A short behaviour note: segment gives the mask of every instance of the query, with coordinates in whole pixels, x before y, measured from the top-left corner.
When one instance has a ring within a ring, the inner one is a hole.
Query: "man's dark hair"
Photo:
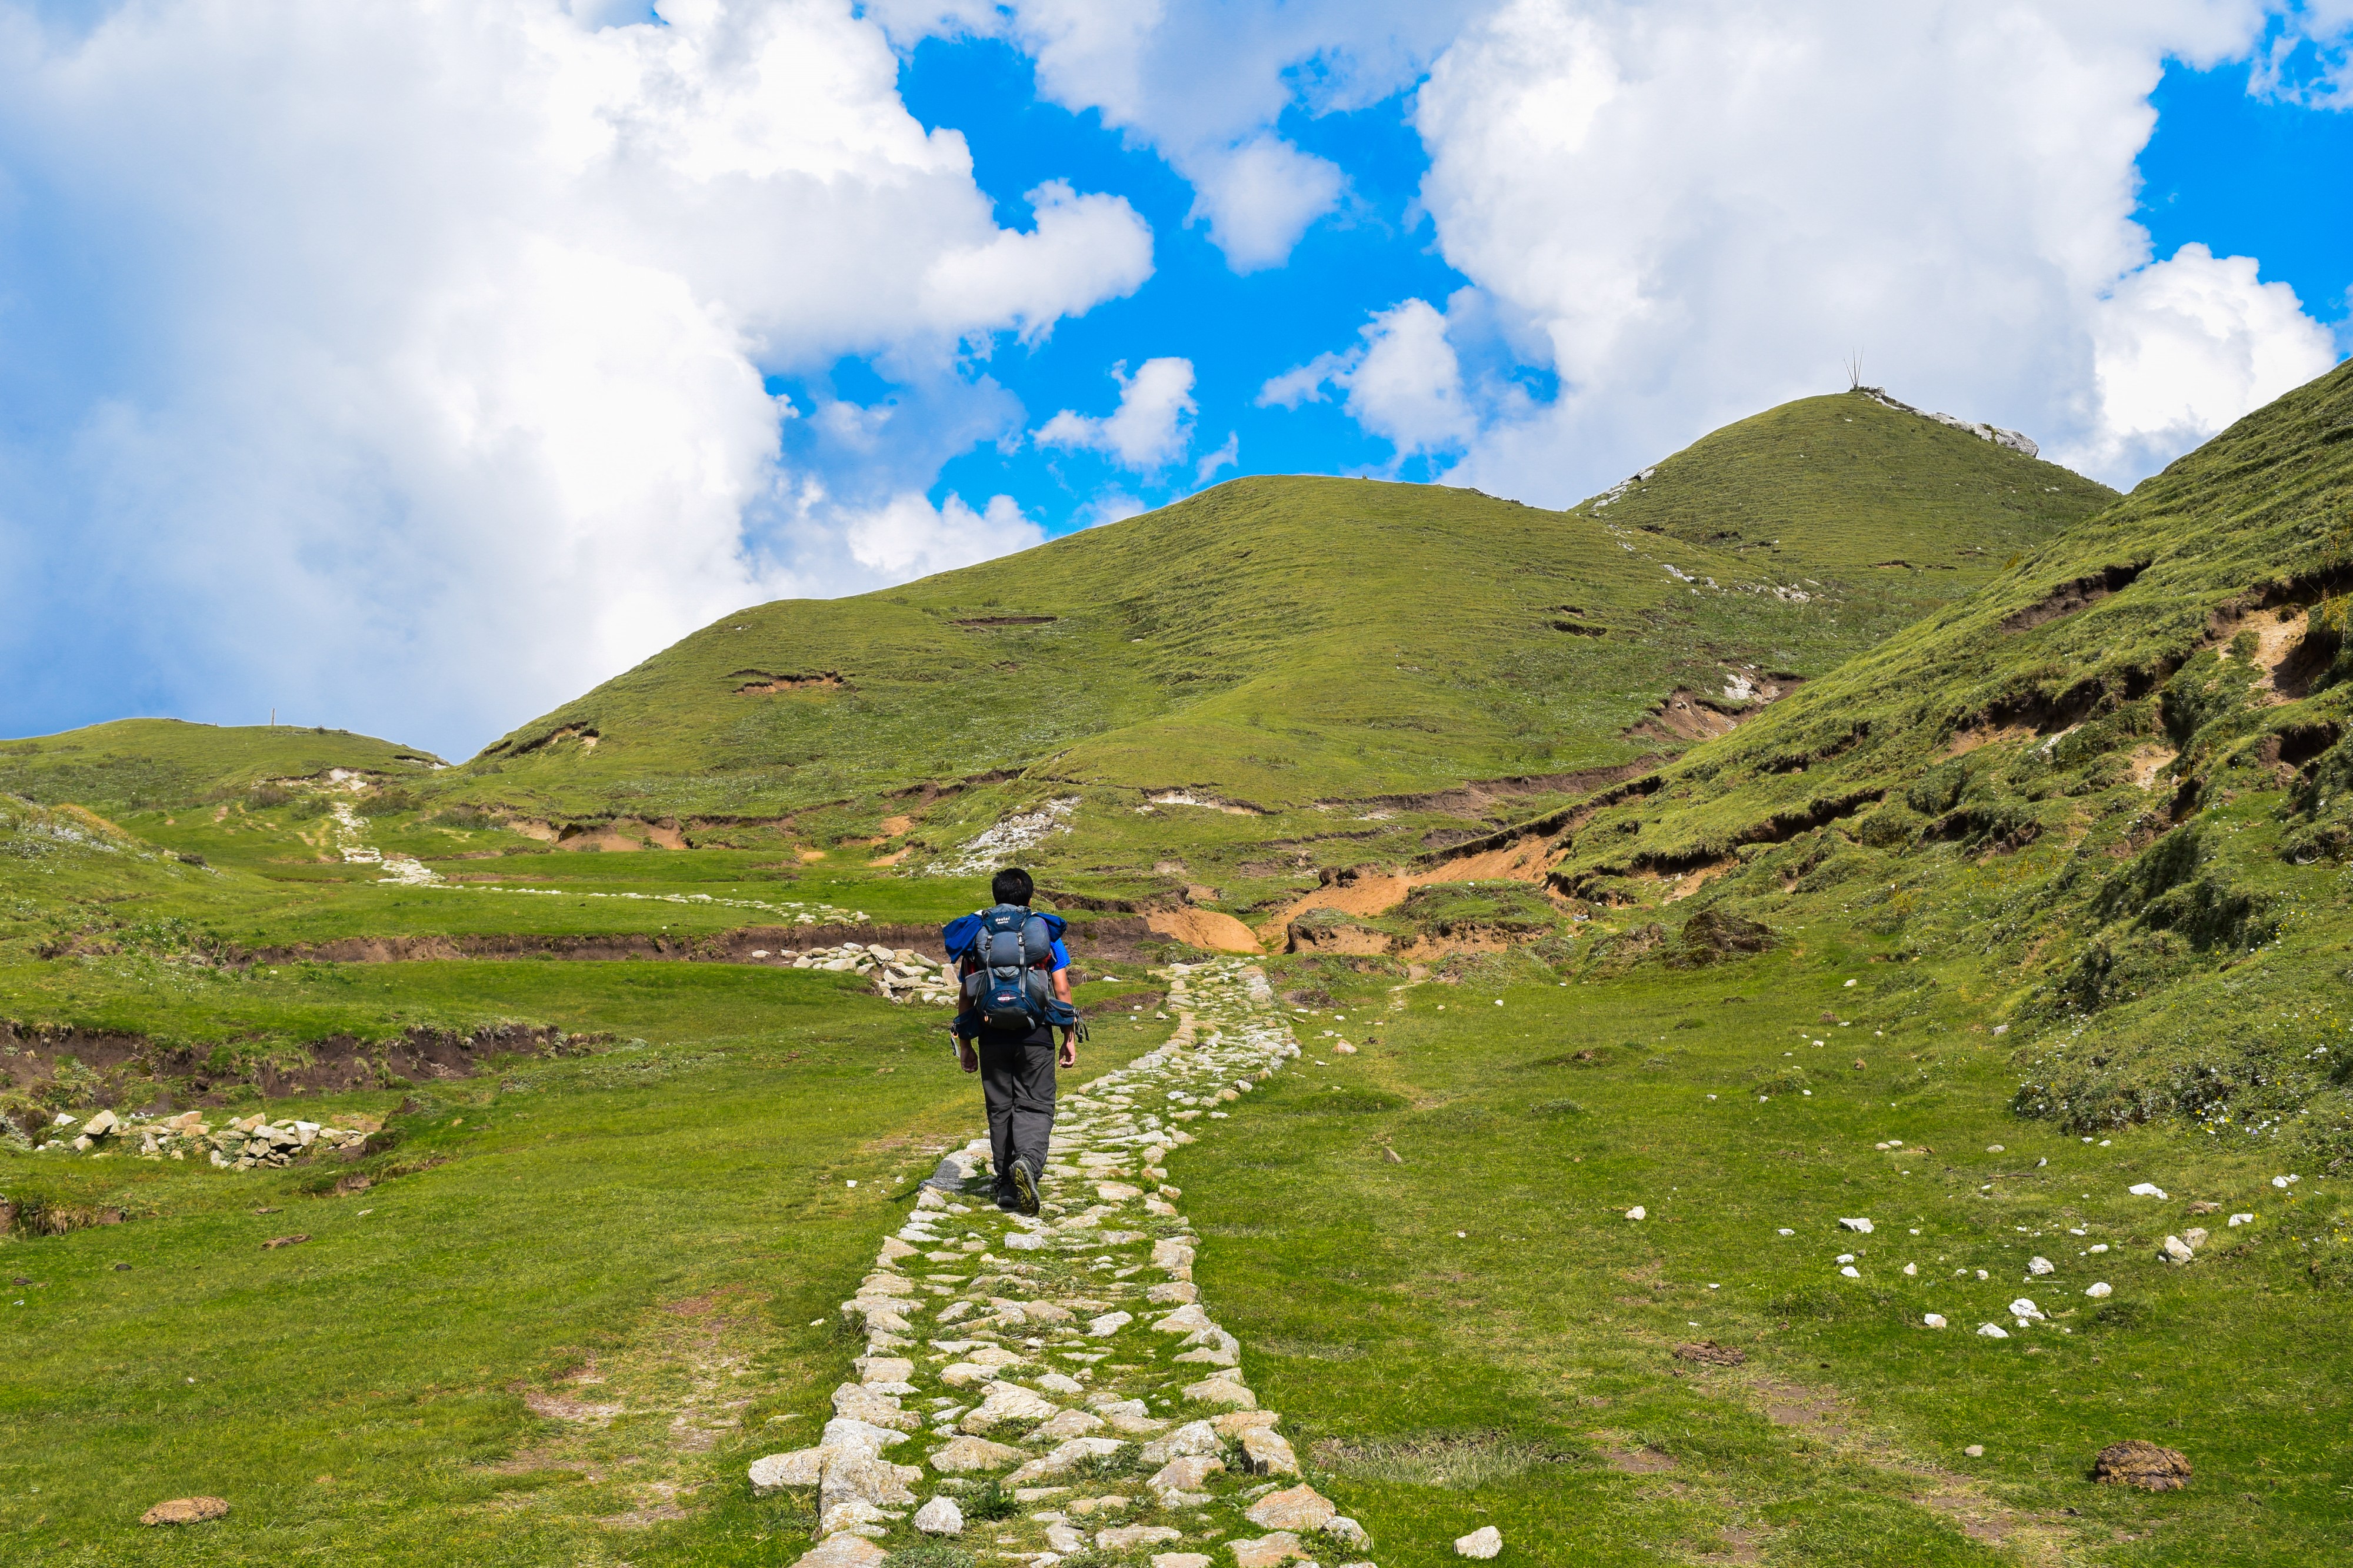
[[[1034,894],[1034,880],[1026,870],[1017,867],[1004,868],[994,875],[991,887],[992,897],[997,903],[1028,907]]]

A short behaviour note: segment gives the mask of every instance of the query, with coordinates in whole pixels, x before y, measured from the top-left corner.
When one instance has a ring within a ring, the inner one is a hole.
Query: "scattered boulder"
[[[959,1535],[964,1528],[964,1521],[959,1506],[954,1499],[944,1495],[934,1498],[916,1511],[912,1521],[914,1529],[925,1534],[950,1536]]]
[[[2131,1486],[2154,1492],[2186,1488],[2193,1471],[2189,1460],[2180,1452],[2142,1440],[2133,1439],[2113,1444],[2100,1451],[2095,1461],[2093,1479],[2099,1483]]]
[[[1461,1557],[1482,1560],[1493,1559],[1499,1554],[1503,1544],[1500,1532],[1494,1526],[1487,1526],[1454,1541],[1455,1552]]]
[[[767,1456],[754,1461],[749,1468],[749,1477],[755,1495],[765,1495],[786,1488],[816,1487],[821,1483],[828,1450],[821,1447]]]
[[[1021,1462],[1028,1457],[1020,1449],[972,1436],[960,1436],[931,1453],[928,1462],[933,1468],[945,1474],[959,1474],[997,1469]]]
[[[2055,1265],[2045,1257],[2036,1256],[2030,1258],[2028,1268],[2030,1274],[2036,1276],[2046,1276],[2055,1272]]]
[[[1837,1222],[1840,1226],[1847,1230],[1867,1235],[1873,1233],[1874,1228],[1873,1222],[1866,1217],[1841,1217]]]
[[[1240,1433],[1240,1443],[1250,1472],[1260,1475],[1296,1475],[1300,1473],[1296,1456],[1288,1441],[1268,1426],[1245,1429]]]
[[[1319,1530],[1338,1513],[1335,1507],[1310,1486],[1304,1484],[1262,1497],[1246,1511],[1244,1517],[1252,1524],[1269,1531]]]
[[[2105,1298],[2112,1294],[2112,1288],[2107,1282],[2096,1282],[2085,1289],[2084,1295],[2094,1300]]]
[[[2186,1265],[2193,1261],[2195,1255],[2193,1249],[2179,1237],[2168,1235],[2160,1245],[2158,1255],[2159,1260],[2178,1266]]]
[[[1275,1568],[1294,1559],[1313,1562],[1313,1554],[1303,1547],[1296,1535],[1290,1532],[1276,1532],[1255,1540],[1237,1539],[1228,1542],[1238,1568]]]
[[[1106,1552],[1119,1552],[1182,1539],[1182,1531],[1166,1526],[1150,1525],[1136,1525],[1107,1529],[1098,1531],[1094,1539],[1096,1549]]]
[[[796,1561],[792,1568],[877,1568],[889,1555],[885,1549],[871,1541],[853,1533],[844,1532],[831,1536]]]
[[[230,1505],[226,1500],[216,1497],[200,1496],[171,1500],[154,1504],[142,1515],[139,1522],[143,1526],[190,1525],[225,1517],[230,1512]]]

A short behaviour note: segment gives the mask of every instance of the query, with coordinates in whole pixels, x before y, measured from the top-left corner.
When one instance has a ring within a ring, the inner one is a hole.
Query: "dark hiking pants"
[[[1041,1027],[1024,1036],[996,1036],[984,1031],[976,1041],[997,1192],[1011,1191],[1011,1167],[1017,1160],[1027,1165],[1034,1180],[1042,1177],[1048,1155],[1056,1095],[1056,1049],[1052,1029]]]

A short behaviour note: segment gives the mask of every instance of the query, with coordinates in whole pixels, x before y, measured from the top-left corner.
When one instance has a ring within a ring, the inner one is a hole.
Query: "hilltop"
[[[36,738],[0,742],[0,792],[47,804],[70,802],[96,808],[132,810],[228,797],[268,781],[316,778],[337,768],[387,778],[421,779],[443,764],[428,752],[344,731],[290,726],[217,726],[153,718],[123,720]]]
[[[735,613],[495,742],[446,783],[456,798],[549,822],[652,822],[723,839],[773,822],[805,847],[856,843],[920,865],[947,858],[1001,818],[1060,799],[1071,834],[1050,851],[1071,864],[1143,870],[1172,852],[1147,819],[1156,805],[1229,817],[1184,835],[1231,879],[1260,847],[1374,830],[1400,849],[1491,826],[1498,800],[1561,798],[1678,752],[1990,577],[2009,560],[2098,509],[2112,493],[2064,469],[1859,394],[1796,402],[1716,433],[1577,509],[1549,512],[1462,489],[1314,478],[1238,479],[1175,506],[999,560],[855,599],[776,602]]]

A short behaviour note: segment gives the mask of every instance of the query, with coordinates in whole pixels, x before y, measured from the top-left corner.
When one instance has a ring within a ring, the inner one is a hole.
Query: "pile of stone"
[[[125,1120],[103,1109],[84,1120],[59,1114],[41,1152],[67,1152],[95,1154],[127,1152],[141,1158],[185,1161],[192,1152],[205,1154],[215,1167],[237,1170],[286,1166],[307,1150],[355,1147],[365,1141],[366,1131],[334,1128],[302,1120],[274,1123],[259,1115],[237,1119],[216,1130],[197,1110],[157,1120],[138,1112]],[[79,1127],[69,1141],[66,1130]]]
[[[753,953],[754,959],[770,958],[789,962],[791,967],[860,973],[873,980],[880,993],[897,1005],[916,1002],[932,1005],[952,1005],[955,1001],[956,980],[940,963],[914,950],[851,942],[830,948],[817,948],[797,952]]]

